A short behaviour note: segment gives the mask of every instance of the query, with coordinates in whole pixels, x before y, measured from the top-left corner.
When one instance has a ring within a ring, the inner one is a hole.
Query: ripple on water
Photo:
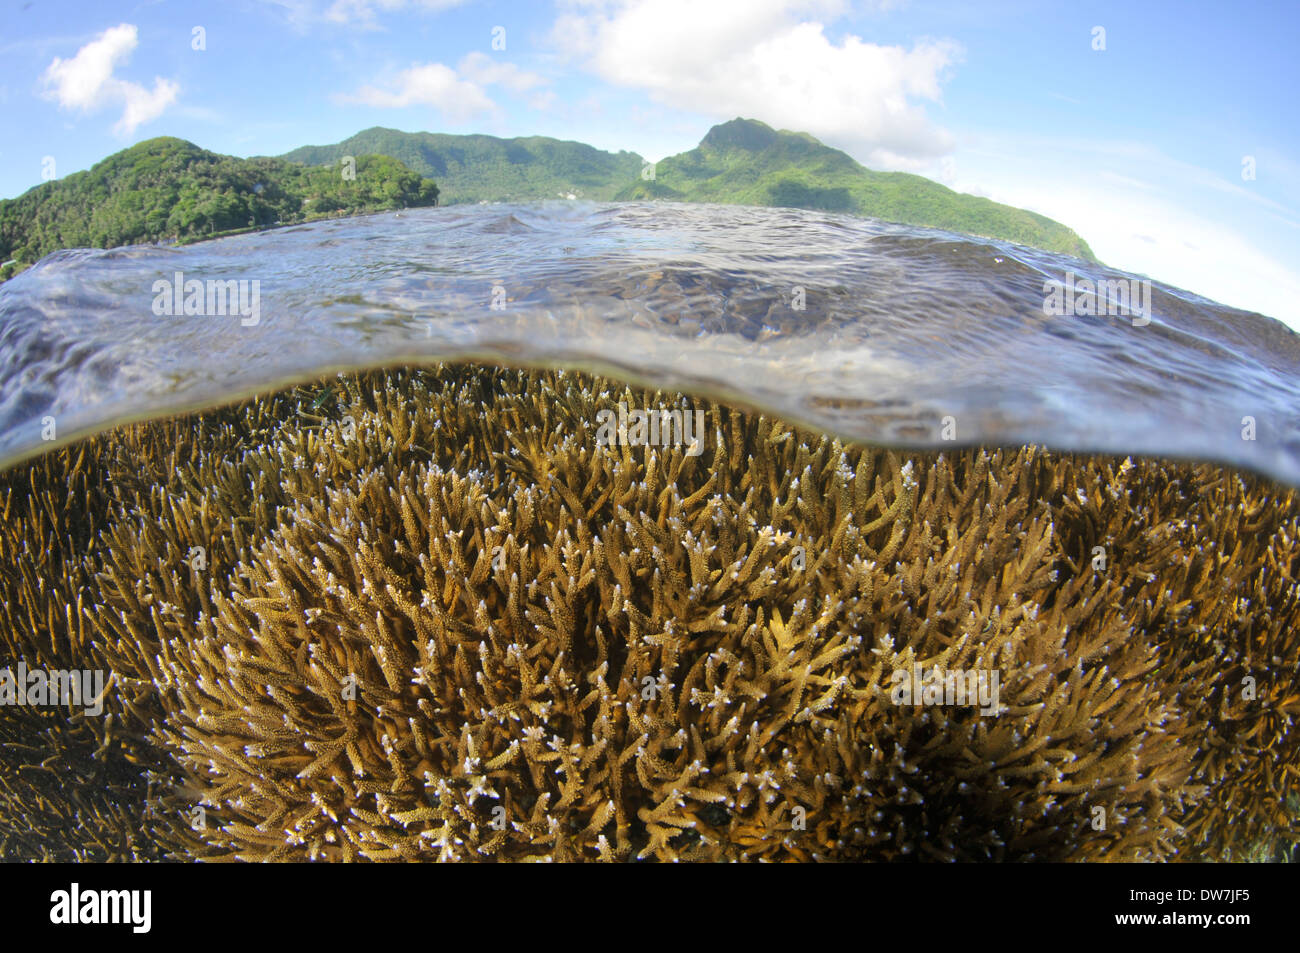
[[[136,419],[198,409],[338,370],[462,358],[585,368],[753,405],[851,439],[917,447],[943,447],[945,430],[960,444],[1039,444],[1058,449],[1202,458],[1243,466],[1300,486],[1300,337],[1281,323],[1153,283],[1150,323],[1136,324],[1127,316],[1073,317],[1045,313],[1044,280],[1135,278],[1091,263],[1004,243],[820,212],[716,205],[551,203],[404,210],[243,235],[180,248],[155,246],[57,252],[0,287],[0,466],[43,452],[42,417],[56,417],[60,441]],[[256,281],[257,321],[230,314],[156,314],[155,282],[174,282],[178,272],[186,282]]]

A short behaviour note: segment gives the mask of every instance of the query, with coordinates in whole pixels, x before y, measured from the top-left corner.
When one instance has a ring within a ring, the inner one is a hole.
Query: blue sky
[[[957,189],[1041,212],[1078,230],[1103,261],[1234,305],[1272,315],[1300,330],[1300,156],[1296,96],[1300,88],[1300,3],[1059,3],[1006,0],[535,0],[243,0],[119,3],[108,0],[5,0],[0,12],[0,197],[12,197],[41,182],[43,168],[64,177],[142,139],[169,134],[233,155],[279,154],[301,145],[335,142],[371,125],[446,132],[556,136],[657,159],[694,147],[712,124],[740,115],[812,134],[874,168],[919,172]]]

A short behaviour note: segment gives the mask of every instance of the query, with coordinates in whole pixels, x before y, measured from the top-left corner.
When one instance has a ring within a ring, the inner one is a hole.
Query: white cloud
[[[398,108],[421,105],[436,108],[452,119],[463,120],[478,114],[494,112],[497,107],[478,84],[461,79],[453,69],[441,63],[431,63],[411,67],[401,72],[388,90],[366,85],[354,96],[342,96],[344,102],[356,102],[378,108]]]
[[[156,76],[152,90],[113,75],[117,68],[127,62],[138,44],[138,31],[135,25],[121,24],[109,29],[81,48],[73,58],[66,60],[56,57],[43,75],[47,97],[56,99],[61,107],[89,111],[120,105],[123,111],[113,131],[129,135],[139,126],[160,116],[176,99],[179,89],[175,82]]]
[[[402,71],[386,87],[364,86],[356,95],[336,97],[343,102],[352,102],[380,108],[399,108],[415,106],[432,106],[450,119],[460,121],[484,114],[496,114],[500,109],[483,87],[498,85],[520,94],[546,85],[547,80],[538,74],[523,70],[513,63],[497,60],[480,52],[472,52],[461,59],[456,70],[442,63],[418,64]],[[530,96],[530,102],[536,109],[545,109],[555,98],[550,90],[541,90]]]
[[[468,80],[483,85],[500,84],[515,92],[524,92],[546,83],[545,79],[538,74],[522,70],[514,63],[495,59],[482,52],[475,51],[465,56],[458,65],[459,73]]]
[[[924,40],[908,48],[873,44],[851,34],[833,42],[821,20],[799,17],[835,18],[845,11],[845,3],[825,0],[562,0],[562,11],[554,24],[551,41],[607,82],[646,90],[659,103],[722,119],[742,116],[761,119],[776,127],[803,130],[855,154],[869,164],[890,168],[914,168],[953,150],[953,137],[930,121],[919,101],[940,102],[942,73],[960,57],[960,47],[947,40]]]

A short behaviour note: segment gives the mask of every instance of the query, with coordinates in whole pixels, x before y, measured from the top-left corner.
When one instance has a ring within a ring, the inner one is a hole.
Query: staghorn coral
[[[10,503],[29,515],[6,527],[4,647],[14,656],[93,663],[115,672],[102,725],[86,717],[62,733],[58,714],[0,708],[4,758],[37,714],[49,722],[42,748],[75,768],[92,749],[136,769],[135,786],[104,797],[120,814],[75,811],[80,782],[64,792],[3,760],[5,856],[78,855],[88,831],[113,846],[133,824],[169,856],[210,859],[1160,859],[1280,854],[1298,828],[1289,779],[1296,774],[1298,505],[1294,493],[1211,467],[1050,455],[1034,449],[899,457],[798,430],[771,418],[574,374],[443,367],[343,378],[340,387],[288,392],[197,418],[131,427],[2,476]],[[598,446],[596,414],[622,401],[633,407],[707,408],[704,448]],[[889,697],[892,674],[916,666],[1000,672],[1002,712],[986,718],[970,707],[898,706]],[[10,806],[32,804],[80,823],[26,837]],[[33,545],[67,528],[80,535],[38,564]],[[94,856],[132,856],[119,845]]]
[[[0,709],[0,857],[31,857],[54,861],[144,859],[159,856],[155,846],[143,837],[138,819],[145,806],[145,787],[137,767],[146,753],[139,735],[122,735],[120,714],[109,712],[104,718],[88,717],[81,711],[51,707],[6,706]],[[84,447],[49,455],[0,478],[3,530],[0,534],[0,565],[4,573],[0,603],[0,668],[9,668],[21,658],[32,669],[80,669],[94,653],[84,613],[93,583],[85,564],[95,546],[107,503],[106,474],[93,452]]]

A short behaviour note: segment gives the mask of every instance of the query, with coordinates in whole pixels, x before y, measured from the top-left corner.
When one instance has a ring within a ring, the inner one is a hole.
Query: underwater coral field
[[[98,714],[81,705],[0,705],[0,856],[12,860],[1180,860],[1289,858],[1299,828],[1300,716],[1300,498],[1275,483],[1212,465],[1050,453],[1034,448],[907,454],[852,445],[759,414],[571,372],[445,365],[334,377],[199,415],[127,426],[0,473],[0,667],[106,673]],[[597,438],[617,405],[702,415],[698,442]],[[954,699],[942,673],[974,673],[983,696]]]

